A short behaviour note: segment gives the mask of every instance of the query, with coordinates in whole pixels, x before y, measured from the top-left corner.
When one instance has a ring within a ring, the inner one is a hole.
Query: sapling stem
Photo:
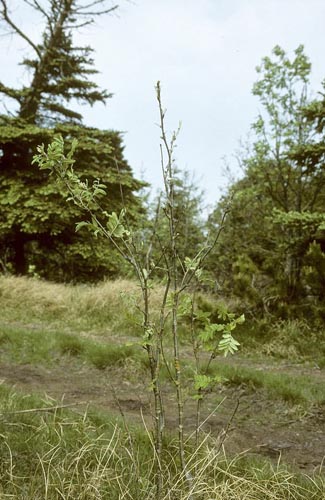
[[[140,246],[128,218],[122,186],[120,192],[123,208],[119,216],[113,211],[110,215],[101,208],[98,197],[105,195],[105,187],[96,181],[93,186],[81,181],[73,170],[73,153],[77,144],[73,140],[70,152],[65,156],[63,138],[57,137],[45,152],[44,145],[38,148],[39,155],[34,157],[34,162],[38,163],[41,169],[49,169],[57,176],[58,182],[63,183],[71,200],[88,214],[88,220],[77,223],[77,229],[85,226],[93,232],[95,236],[100,235],[110,242],[124,260],[131,264],[141,289],[141,304],[137,307],[142,316],[142,337],[141,344],[148,356],[150,383],[154,402],[152,443],[154,448],[153,469],[155,473],[156,500],[164,499],[163,454],[163,445],[165,433],[165,410],[162,389],[162,368],[165,364],[174,388],[177,407],[178,435],[178,444],[177,449],[181,475],[186,480],[188,500],[192,498],[194,485],[190,464],[185,452],[184,417],[184,398],[183,361],[180,348],[180,310],[184,292],[201,274],[204,261],[216,243],[222,230],[226,213],[224,215],[218,230],[211,243],[206,242],[193,259],[180,255],[178,239],[175,184],[176,172],[173,155],[179,130],[173,133],[169,141],[165,127],[165,112],[162,105],[160,84],[158,81],[156,90],[160,119],[161,144],[160,149],[164,194],[159,198],[149,236],[143,239]],[[164,286],[160,302],[158,316],[153,309],[150,296],[154,276],[157,271],[160,278],[162,272]],[[195,324],[195,313],[196,287],[194,293],[191,306],[191,334],[197,375],[200,375],[199,343],[196,337]],[[199,433],[201,426],[201,399],[206,391],[203,386],[198,385],[198,399],[195,440],[197,450],[200,446]],[[172,356],[172,365],[166,360],[165,351],[167,326],[169,316],[171,320]],[[162,212],[168,227],[166,241],[161,241],[158,228]],[[229,334],[223,345],[223,350],[236,350],[236,343]],[[156,244],[160,253],[153,263],[152,255]],[[213,352],[205,370],[207,372],[216,351]]]

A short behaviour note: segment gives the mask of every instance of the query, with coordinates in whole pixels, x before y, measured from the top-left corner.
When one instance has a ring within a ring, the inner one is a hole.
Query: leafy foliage
[[[240,159],[244,172],[244,177],[233,185],[210,219],[210,224],[216,225],[220,211],[231,200],[232,207],[217,250],[211,259],[219,258],[220,266],[214,273],[219,283],[223,283],[226,290],[243,298],[251,311],[269,312],[279,307],[284,312],[283,304],[296,304],[311,293],[306,278],[306,267],[308,263],[308,250],[313,242],[320,243],[324,240],[324,188],[325,181],[323,140],[313,123],[308,119],[309,99],[309,75],[312,67],[301,45],[296,49],[292,58],[288,57],[283,49],[276,45],[272,52],[272,56],[263,58],[262,63],[257,69],[259,77],[253,88],[253,94],[259,98],[262,110],[254,124],[255,140]]]

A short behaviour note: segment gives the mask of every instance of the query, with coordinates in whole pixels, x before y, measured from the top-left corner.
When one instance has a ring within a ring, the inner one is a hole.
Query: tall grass
[[[325,365],[325,348],[324,323],[313,324],[303,319],[297,319],[279,320],[268,317],[269,318],[249,319],[244,324],[239,326],[236,332],[238,338],[242,344],[244,352],[252,354],[262,355],[278,359],[290,360],[292,362],[297,362],[306,361],[323,368]]]
[[[59,407],[55,401],[16,393],[1,385],[0,390],[1,411],[0,416],[0,497],[5,498],[32,500],[101,500],[153,500],[155,496],[154,472],[152,468],[152,444],[150,434],[143,428],[132,428],[132,437],[119,419],[112,419],[107,415],[89,412],[85,413]],[[289,471],[280,466],[272,467],[269,462],[250,459],[243,455],[231,460],[217,452],[213,441],[207,436],[196,453],[188,446],[189,465],[193,478],[190,488],[182,476],[175,473],[176,449],[172,439],[167,445],[162,464],[164,481],[164,500],[229,500],[319,500],[324,499],[325,489],[324,479],[319,476],[313,478]]]
[[[246,384],[251,387],[256,389],[260,388],[265,389],[270,399],[282,399],[290,403],[312,405],[321,405],[325,404],[325,387],[323,382],[311,376],[303,375],[295,375],[278,372],[275,372],[241,366],[223,364],[219,363],[213,367],[212,372],[221,376],[229,383],[236,385]]]
[[[79,331],[86,330],[101,334],[124,336],[138,335],[141,330],[140,321],[141,321],[137,306],[140,299],[140,290],[137,284],[130,280],[106,281],[96,285],[72,285],[51,283],[34,278],[7,276],[0,276],[0,290],[1,312],[0,325],[4,322],[15,322],[31,323],[35,326],[42,324],[52,328],[57,325],[67,330],[71,329]],[[160,291],[158,287],[150,292],[153,309],[158,308]]]

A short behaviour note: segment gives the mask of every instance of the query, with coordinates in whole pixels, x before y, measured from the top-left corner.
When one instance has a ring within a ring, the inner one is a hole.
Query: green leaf
[[[179,317],[182,317],[190,315],[192,310],[192,300],[190,295],[186,294],[182,295],[179,301],[178,309],[178,313]]]
[[[82,227],[89,226],[89,222],[83,221],[76,223],[76,232],[78,232]]]
[[[194,387],[196,390],[207,389],[213,380],[210,376],[205,375],[201,374],[196,374],[194,377]]]
[[[122,238],[126,236],[126,237],[130,235],[130,232],[127,230],[125,228],[121,222],[120,219],[122,219],[124,215],[124,211],[121,211],[120,218],[117,216],[116,212],[112,212],[108,217],[107,227],[111,236],[117,238]]]
[[[218,349],[224,353],[224,356],[227,356],[229,353],[232,354],[238,350],[239,342],[232,337],[231,333],[225,333],[220,341],[218,347]]]
[[[197,267],[197,263],[198,264],[196,259],[190,259],[189,257],[185,257],[184,262],[185,269],[188,271],[195,271]]]
[[[203,399],[203,395],[201,394],[195,394],[191,396],[192,399],[196,401],[199,401]]]

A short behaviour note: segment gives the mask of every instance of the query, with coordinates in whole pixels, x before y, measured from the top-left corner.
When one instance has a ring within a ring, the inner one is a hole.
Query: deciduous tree
[[[257,70],[259,77],[253,88],[253,92],[259,99],[262,106],[261,111],[253,126],[255,133],[255,140],[249,154],[242,158],[244,170],[244,178],[232,186],[232,193],[227,196],[227,200],[234,194],[231,213],[220,243],[220,248],[229,249],[223,255],[228,274],[237,279],[246,277],[244,289],[264,293],[265,300],[277,297],[286,302],[296,302],[302,296],[308,292],[303,275],[305,260],[310,243],[316,238],[324,223],[323,192],[325,178],[324,167],[324,150],[319,147],[320,136],[315,133],[315,126],[306,118],[306,109],[310,101],[308,90],[311,65],[301,46],[296,49],[292,59],[287,56],[283,49],[277,46],[273,50],[271,57],[265,57]],[[253,275],[249,278],[247,268],[248,262]],[[246,271],[243,273],[243,261]]]

